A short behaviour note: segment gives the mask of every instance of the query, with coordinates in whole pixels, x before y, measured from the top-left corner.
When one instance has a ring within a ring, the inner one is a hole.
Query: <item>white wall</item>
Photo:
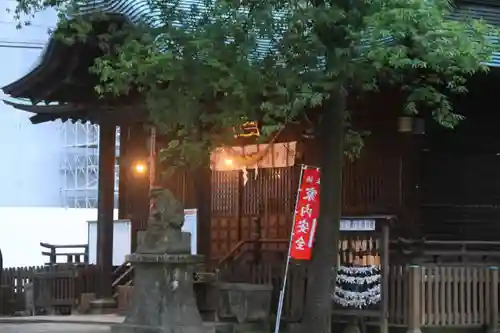
[[[87,244],[88,240],[88,226],[87,221],[97,220],[97,209],[72,209],[41,207],[0,207],[0,246],[3,256],[3,261],[4,267],[12,267],[38,265],[42,265],[48,261],[41,254],[42,249],[39,245],[40,241],[56,245],[79,244]],[[117,214],[117,210],[115,210],[115,219]]]
[[[90,263],[95,263],[96,253],[97,236],[95,227],[89,238],[89,221],[97,221],[97,209],[71,209],[43,207],[0,207],[0,250],[2,251],[4,267],[16,267],[44,265],[49,259],[41,255],[42,249],[38,243],[42,242],[56,245],[87,244],[95,248],[89,250]],[[118,265],[123,262],[125,255],[129,254],[130,248],[130,225],[122,225],[126,228],[115,228],[114,243],[114,264]],[[191,254],[197,254],[197,211],[193,209],[186,209],[183,231],[191,233]],[[114,220],[118,219],[118,210],[114,209]],[[58,258],[60,262],[64,262],[66,258]]]
[[[58,123],[52,123],[33,125],[29,122],[29,113],[16,110],[0,102],[0,206],[8,207],[21,206],[29,207],[44,206],[62,206],[61,190],[62,180],[60,169],[63,145]],[[17,30],[11,13],[6,12],[8,6],[12,7],[16,2],[3,0],[0,3],[0,87],[19,79],[31,69],[41,54],[41,49],[26,48],[26,46],[43,46],[48,39],[48,28],[56,22],[55,12],[45,12],[36,16],[32,26]],[[0,91],[0,99],[7,97]]]

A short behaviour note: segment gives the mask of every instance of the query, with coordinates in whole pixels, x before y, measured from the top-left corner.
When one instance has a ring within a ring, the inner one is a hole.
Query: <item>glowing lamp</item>
[[[147,167],[145,163],[143,162],[136,162],[135,164],[134,162],[133,169],[134,173],[137,174],[141,175],[146,173],[147,169]]]

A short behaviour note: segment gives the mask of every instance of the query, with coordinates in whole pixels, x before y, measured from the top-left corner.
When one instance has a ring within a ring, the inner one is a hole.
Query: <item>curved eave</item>
[[[19,79],[1,88],[4,93],[11,96],[16,97],[17,93],[22,87],[30,84],[30,81],[32,81],[36,78],[42,76],[47,67],[50,65],[54,57],[54,52],[58,51],[55,40],[51,38],[48,43],[41,57],[41,60],[37,66],[31,71],[27,73]]]
[[[33,105],[18,103],[11,101],[7,100],[3,100],[4,103],[15,108],[19,110],[30,112],[32,113],[45,114],[51,113],[62,114],[72,111],[79,111],[85,109],[82,107],[76,107],[73,105],[66,104],[62,105]]]
[[[99,123],[107,121],[111,121],[117,125],[122,124],[128,124],[147,121],[147,110],[136,105],[123,105],[119,106],[103,105],[76,105],[72,104],[54,105],[33,105],[15,102],[7,100],[3,100],[4,103],[16,109],[34,114],[29,120],[34,124],[58,120],[65,121],[77,121]]]
[[[95,53],[96,45],[90,45],[78,42],[70,45],[66,44],[51,36],[45,50],[40,57],[38,65],[32,70],[19,79],[1,88],[5,94],[9,95],[14,98],[26,98],[30,99],[35,103],[44,100],[56,101],[56,99],[50,99],[51,95],[63,85],[70,86],[67,79],[82,65],[82,57],[91,53]],[[95,21],[96,22],[104,22],[108,24],[114,22],[125,23],[129,23],[129,19],[120,14],[114,14],[110,13],[105,20]],[[89,55],[93,58],[88,61],[83,60],[84,65],[88,68],[88,64],[93,62],[94,55]],[[92,87],[88,88],[92,93]],[[82,80],[81,75],[78,81]],[[96,34],[100,34],[98,30]],[[91,76],[89,72],[88,76]]]
[[[72,119],[78,120],[83,114],[87,113],[86,108],[82,107],[76,107],[73,105],[31,105],[13,102],[8,100],[3,100],[4,103],[16,109],[23,111],[29,112],[35,114],[29,120],[34,124],[60,119],[64,121]]]

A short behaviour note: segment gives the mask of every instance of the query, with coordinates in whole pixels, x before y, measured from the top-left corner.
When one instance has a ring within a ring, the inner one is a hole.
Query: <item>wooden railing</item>
[[[426,264],[421,266],[399,265],[390,265],[388,298],[388,312],[390,325],[412,327],[416,329],[423,327],[487,327],[494,328],[499,319],[499,293],[500,281],[498,268],[485,265],[442,265]],[[284,319],[292,322],[301,320],[306,292],[307,280],[307,267],[295,264],[291,267],[285,300]],[[283,277],[283,266],[269,263],[257,263],[240,268],[239,276],[246,276],[245,282],[263,284],[271,284],[274,288],[274,296],[277,300]],[[336,310],[335,315],[352,314],[352,309]]]
[[[486,327],[495,328],[499,318],[499,276],[498,267],[454,265],[424,265],[422,266],[391,266],[389,298],[389,319],[392,324],[407,326],[412,329],[437,326],[444,327]]]
[[[96,289],[97,270],[95,266],[91,265],[70,266],[64,265],[46,265],[41,266],[10,268],[3,269],[1,276],[0,286],[2,286],[2,293],[0,301],[3,305],[2,314],[7,315],[28,311],[35,312],[39,311],[44,312],[59,308],[65,307],[66,312],[76,305],[82,293],[94,293]]]
[[[116,299],[119,293],[118,291],[119,287],[124,286],[128,286],[132,285],[133,281],[134,270],[134,266],[128,262],[124,262],[123,264],[115,268],[112,274],[112,293],[114,298]]]
[[[244,252],[250,250],[250,245],[263,245],[267,244],[274,245],[285,245],[289,243],[289,239],[255,239],[253,240],[249,239],[247,240],[242,240],[237,243],[229,252],[218,261],[217,266],[221,266],[235,259]]]
[[[444,262],[448,261],[457,262],[483,262],[498,263],[500,256],[500,242],[496,241],[466,241],[444,240],[410,239],[399,238],[391,241],[391,254],[395,257],[406,261],[408,257],[417,257],[420,261],[424,260],[438,262]]]
[[[56,265],[58,257],[65,257],[66,263],[79,263],[88,264],[89,260],[89,250],[87,244],[55,245],[41,242],[40,246],[45,249],[48,249],[48,251],[42,251],[42,255],[49,257],[48,265]],[[68,250],[69,249],[82,249],[81,251],[75,252],[57,252],[58,249]]]

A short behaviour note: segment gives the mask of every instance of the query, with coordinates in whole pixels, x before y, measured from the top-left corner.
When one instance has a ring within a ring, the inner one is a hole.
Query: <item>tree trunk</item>
[[[325,104],[323,116],[319,128],[319,137],[321,157],[320,212],[313,252],[313,256],[309,266],[306,301],[302,323],[301,332],[306,333],[329,333],[331,329],[331,323],[332,295],[336,273],[332,268],[337,266],[338,256],[339,232],[341,211],[342,179],[344,131],[344,117],[346,98],[344,88],[340,87]]]

